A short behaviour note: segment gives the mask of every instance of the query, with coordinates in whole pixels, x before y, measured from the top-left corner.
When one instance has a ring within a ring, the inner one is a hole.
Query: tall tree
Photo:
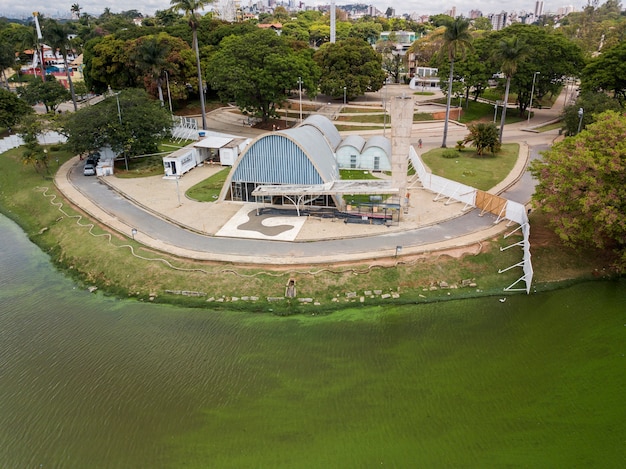
[[[519,63],[527,57],[528,53],[528,48],[525,43],[516,36],[504,38],[500,41],[498,47],[495,51],[494,56],[496,60],[500,65],[500,69],[506,78],[506,85],[501,120],[499,138],[500,143],[502,143],[503,131],[506,116],[511,78],[516,72]]]
[[[223,39],[217,52],[213,54],[209,62],[208,71],[211,77],[211,86],[218,91],[222,100],[234,100],[239,107],[248,113],[261,118],[265,121],[276,116],[276,106],[287,99],[287,91],[298,89],[298,77],[302,78],[302,85],[310,96],[314,96],[319,76],[319,71],[308,49],[294,50],[289,40],[268,30],[257,29],[253,32],[242,36],[230,36]]]
[[[312,56],[321,70],[320,91],[335,98],[343,97],[345,88],[347,99],[362,95],[367,91],[377,91],[382,88],[386,75],[382,68],[382,57],[366,41],[356,38],[352,38],[334,43],[326,43]]]
[[[202,120],[202,128],[206,130],[206,116],[204,98],[204,87],[200,61],[200,57],[197,34],[197,30],[199,22],[199,15],[198,10],[204,9],[205,6],[213,2],[213,0],[171,0],[170,5],[171,3],[173,9],[183,11],[188,20],[188,23],[192,31],[192,38],[193,46],[196,56],[196,62],[198,78],[198,83]]]
[[[612,93],[622,106],[626,106],[626,42],[622,42],[594,59],[583,69],[581,81],[581,87],[585,90],[596,92],[605,92]]]
[[[131,54],[131,58],[140,70],[147,74],[156,84],[158,91],[158,97],[162,107],[164,103],[162,85],[163,70],[167,67],[167,57],[169,53],[169,47],[164,43],[160,43],[156,36],[145,36],[136,41],[134,50]]]
[[[107,144],[115,151],[119,153],[123,152],[126,156],[141,155],[158,151],[157,142],[168,134],[172,124],[172,120],[168,111],[163,108],[154,100],[150,98],[144,90],[138,89],[128,89],[107,97],[104,101],[94,105],[83,107],[77,112],[64,115],[61,121],[61,132],[68,137],[67,144],[69,148],[77,154],[98,150]]]
[[[35,80],[24,86],[18,88],[18,95],[30,105],[35,105],[38,103],[43,102],[47,112],[55,111],[59,104],[66,101],[70,98],[70,93],[66,90],[64,86],[59,83],[53,75],[46,75],[45,81]]]
[[[32,112],[33,110],[25,101],[21,99],[14,93],[4,89],[0,89],[0,127],[9,128],[14,126],[19,121],[21,117]]]
[[[64,66],[68,82],[73,105],[74,111],[78,110],[76,97],[71,76],[71,72],[68,62],[68,55],[71,50],[69,35],[69,31],[65,25],[53,20],[48,20],[44,25],[43,31],[44,39],[52,49],[56,55],[57,52],[61,54],[64,62]]]
[[[459,57],[465,57],[466,51],[472,47],[472,37],[469,31],[470,21],[462,17],[458,17],[453,20],[446,23],[443,35],[443,41],[440,52],[446,55],[450,65],[447,99],[442,146],[442,148],[446,148],[452,93],[453,86],[452,86],[454,74],[454,62]]]
[[[554,145],[538,160],[532,161],[531,172],[539,180],[533,198],[540,209],[546,213],[553,228],[566,245],[585,248],[592,247],[613,249],[616,254],[615,266],[622,272],[626,272],[626,139],[626,115],[613,111],[606,111],[598,116],[596,121],[574,137],[569,137]]]
[[[71,7],[71,11],[73,18],[77,20],[80,19],[80,14],[81,8],[79,4],[78,3],[74,3]]]

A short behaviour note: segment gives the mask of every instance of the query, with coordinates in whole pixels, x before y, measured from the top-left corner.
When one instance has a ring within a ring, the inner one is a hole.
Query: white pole
[[[299,92],[299,112],[300,122],[301,124],[303,120],[302,111],[302,81],[301,77],[298,78]]]
[[[538,71],[533,74],[533,78],[531,91],[530,102],[528,112],[528,119],[527,124],[529,124],[531,116],[532,105],[534,92],[536,75],[541,73]]]
[[[169,79],[169,75],[167,70],[164,70],[164,71],[166,75],[166,80],[168,96],[169,107],[170,109],[170,113],[173,114],[172,105],[171,95],[170,90]]]

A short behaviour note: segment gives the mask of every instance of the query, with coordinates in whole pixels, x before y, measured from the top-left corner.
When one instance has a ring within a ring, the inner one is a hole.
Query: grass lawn
[[[340,169],[340,178],[343,180],[360,180],[375,179],[379,179],[374,175],[369,171],[359,170],[347,169]]]
[[[224,169],[197,184],[189,189],[185,194],[190,198],[202,202],[213,202],[217,200],[231,168],[226,166]]]
[[[382,126],[378,125],[374,126],[375,125],[368,125],[370,126],[364,125],[363,126],[357,125],[335,125],[338,131],[342,132],[343,131],[356,131],[377,130],[381,130]]]
[[[346,122],[372,123],[378,123],[382,124],[385,122],[390,123],[390,117],[388,114],[385,118],[385,115],[381,112],[377,114],[370,114],[351,116],[353,115],[339,115],[336,120]]]
[[[480,156],[470,147],[459,153],[458,158],[443,158],[442,153],[450,149],[435,148],[422,155],[421,158],[434,174],[486,191],[495,186],[507,176],[515,164],[519,153],[519,144],[504,144],[500,153],[495,156],[490,154]]]
[[[383,111],[382,107],[376,106],[377,107],[372,106],[371,108],[362,108],[352,107],[346,106],[341,109],[340,113],[382,113]]]
[[[554,123],[543,126],[536,129],[539,132],[545,132],[553,130],[560,129],[563,127],[563,123],[561,121]]]

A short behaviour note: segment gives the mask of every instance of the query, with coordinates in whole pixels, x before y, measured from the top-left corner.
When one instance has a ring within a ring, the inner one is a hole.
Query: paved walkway
[[[135,239],[147,246],[187,258],[243,263],[279,264],[283,265],[348,262],[395,256],[399,245],[403,256],[450,249],[475,249],[482,241],[493,238],[508,229],[504,223],[494,225],[492,216],[479,217],[477,209],[465,214],[460,203],[432,202],[434,194],[418,188],[411,189],[410,207],[399,226],[388,227],[377,225],[346,224],[340,221],[314,218],[299,219],[265,216],[256,220],[256,205],[232,202],[200,203],[187,199],[184,194],[188,188],[222,168],[217,166],[206,165],[193,170],[177,181],[166,180],[161,177],[134,179],[119,179],[113,176],[99,179],[81,176],[77,157],[62,165],[54,182],[70,201],[101,222],[127,236],[136,228]],[[520,203],[528,203],[533,189],[519,185],[531,185],[532,181],[524,175],[529,158],[536,148],[545,148],[558,135],[556,131],[541,134],[530,132],[525,122],[505,127],[505,141],[520,142],[520,157],[515,167],[504,181],[490,191],[507,197],[507,190],[521,197]],[[264,133],[241,124],[240,117],[227,110],[208,115],[208,127],[212,130],[240,133],[239,129],[246,131],[245,137]],[[441,145],[442,123],[429,123],[425,125],[415,124],[413,130],[414,146],[421,137],[424,151]],[[557,100],[554,109],[537,111],[530,123],[542,123],[555,119],[562,109]],[[448,138],[453,142],[468,133],[464,127],[457,130],[452,126]]]

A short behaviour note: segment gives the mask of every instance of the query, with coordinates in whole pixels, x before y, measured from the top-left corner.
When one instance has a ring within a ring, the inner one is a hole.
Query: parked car
[[[91,176],[96,175],[96,168],[94,163],[89,161],[85,163],[83,173],[86,176]]]
[[[100,159],[100,155],[98,152],[94,152],[96,153],[89,154],[86,160],[86,163],[89,163],[94,165],[95,166],[97,165]]]

